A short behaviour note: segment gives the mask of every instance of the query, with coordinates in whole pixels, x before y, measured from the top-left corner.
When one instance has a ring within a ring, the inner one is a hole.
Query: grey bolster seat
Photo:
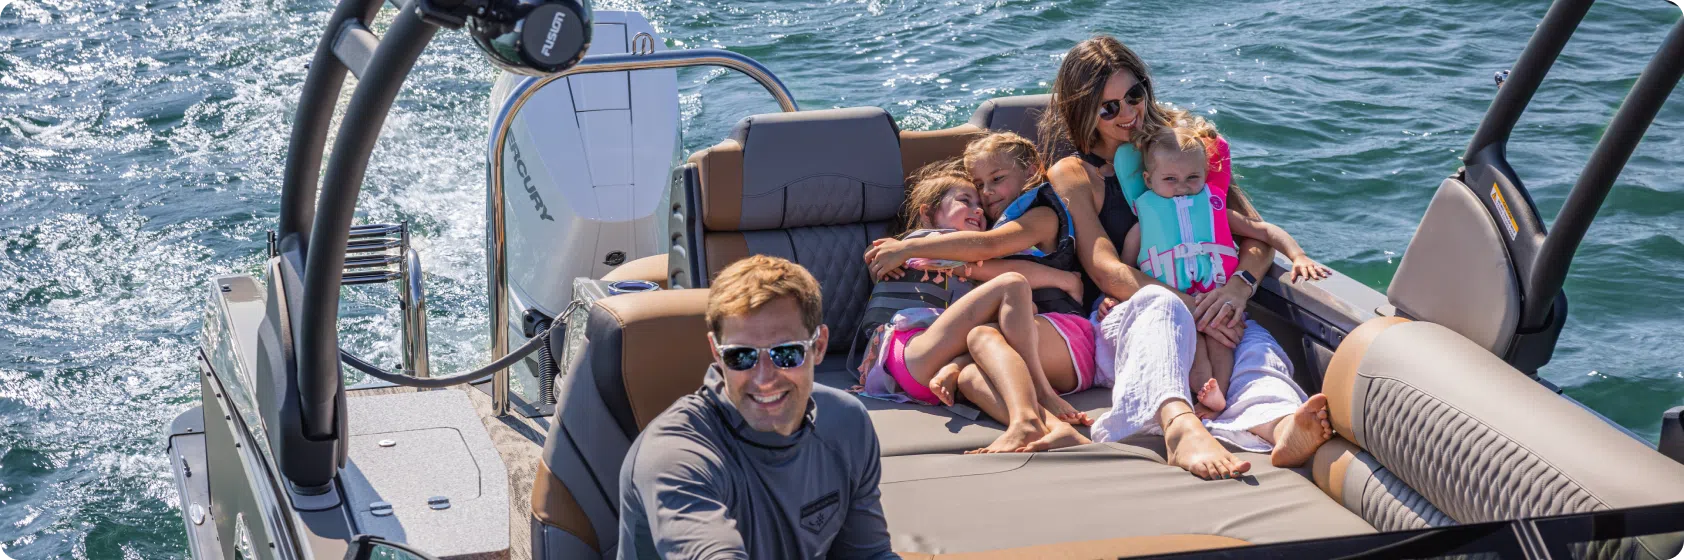
[[[1397,318],[1376,318],[1355,329],[1338,347],[1323,383],[1332,423],[1339,436],[1319,449],[1311,467],[1317,483],[1330,497],[1383,531],[1582,512],[1684,501],[1684,467],[1613,427],[1600,418],[1552,392],[1491,354],[1488,349],[1440,325]],[[1681,548],[1678,534],[1611,543],[1591,556],[1672,558]]]
[[[681,396],[699,388],[712,354],[706,342],[704,316],[708,290],[692,289],[623,294],[595,301],[586,326],[587,349],[557,386],[557,410],[538,466],[531,500],[533,549],[539,558],[613,557],[618,521],[618,473],[627,450],[639,431]],[[555,337],[551,345],[565,345],[563,337]]]

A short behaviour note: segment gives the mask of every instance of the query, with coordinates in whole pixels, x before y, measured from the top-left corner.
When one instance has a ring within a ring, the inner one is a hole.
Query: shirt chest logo
[[[823,496],[803,506],[800,511],[800,525],[807,530],[815,534],[820,534],[821,531],[836,514],[840,501],[839,491],[832,491]]]

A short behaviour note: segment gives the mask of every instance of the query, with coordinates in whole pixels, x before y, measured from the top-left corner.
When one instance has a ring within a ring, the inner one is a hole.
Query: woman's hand
[[[871,276],[875,279],[880,280],[888,275],[890,271],[903,267],[908,257],[906,253],[906,241],[886,238],[874,241],[869,249],[865,252],[864,259],[868,263]]]
[[[1233,326],[1222,324],[1214,324],[1207,328],[1200,331],[1210,340],[1229,348],[1236,348],[1243,336],[1246,326],[1243,321],[1237,325]]]
[[[1233,327],[1243,323],[1243,312],[1251,294],[1251,289],[1244,281],[1232,281],[1212,291],[1195,295],[1193,313],[1198,329],[1202,332],[1215,323]]]
[[[1296,283],[1302,279],[1317,280],[1325,279],[1331,275],[1331,270],[1307,256],[1302,254],[1292,260],[1291,281]]]

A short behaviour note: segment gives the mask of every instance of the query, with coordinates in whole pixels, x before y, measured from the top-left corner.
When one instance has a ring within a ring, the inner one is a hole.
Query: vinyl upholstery
[[[1366,324],[1347,339],[1370,338],[1366,347],[1338,349],[1323,388],[1330,396],[1330,414],[1339,433],[1451,519],[1466,523],[1580,512],[1684,501],[1684,468],[1567,399],[1561,398],[1491,354],[1488,349],[1440,325],[1424,322],[1383,321]],[[1680,540],[1675,536],[1642,540],[1648,554],[1665,558],[1677,553]],[[1347,474],[1341,500],[1350,505],[1353,489]]]

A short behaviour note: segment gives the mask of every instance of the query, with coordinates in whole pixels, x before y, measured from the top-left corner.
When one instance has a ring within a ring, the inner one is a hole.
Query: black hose
[[[544,404],[556,404],[556,400],[554,385],[559,369],[551,351],[549,343],[538,348],[540,398]],[[542,320],[539,325],[546,334],[550,330],[552,322],[548,320]]]
[[[342,349],[339,350],[340,361],[363,373],[396,385],[420,388],[441,388],[466,383],[476,382],[491,375],[497,370],[506,368],[535,351],[548,352],[547,348],[550,329],[546,328],[520,347],[487,365],[469,372],[443,377],[422,378],[396,373],[388,372],[353,355]]]

